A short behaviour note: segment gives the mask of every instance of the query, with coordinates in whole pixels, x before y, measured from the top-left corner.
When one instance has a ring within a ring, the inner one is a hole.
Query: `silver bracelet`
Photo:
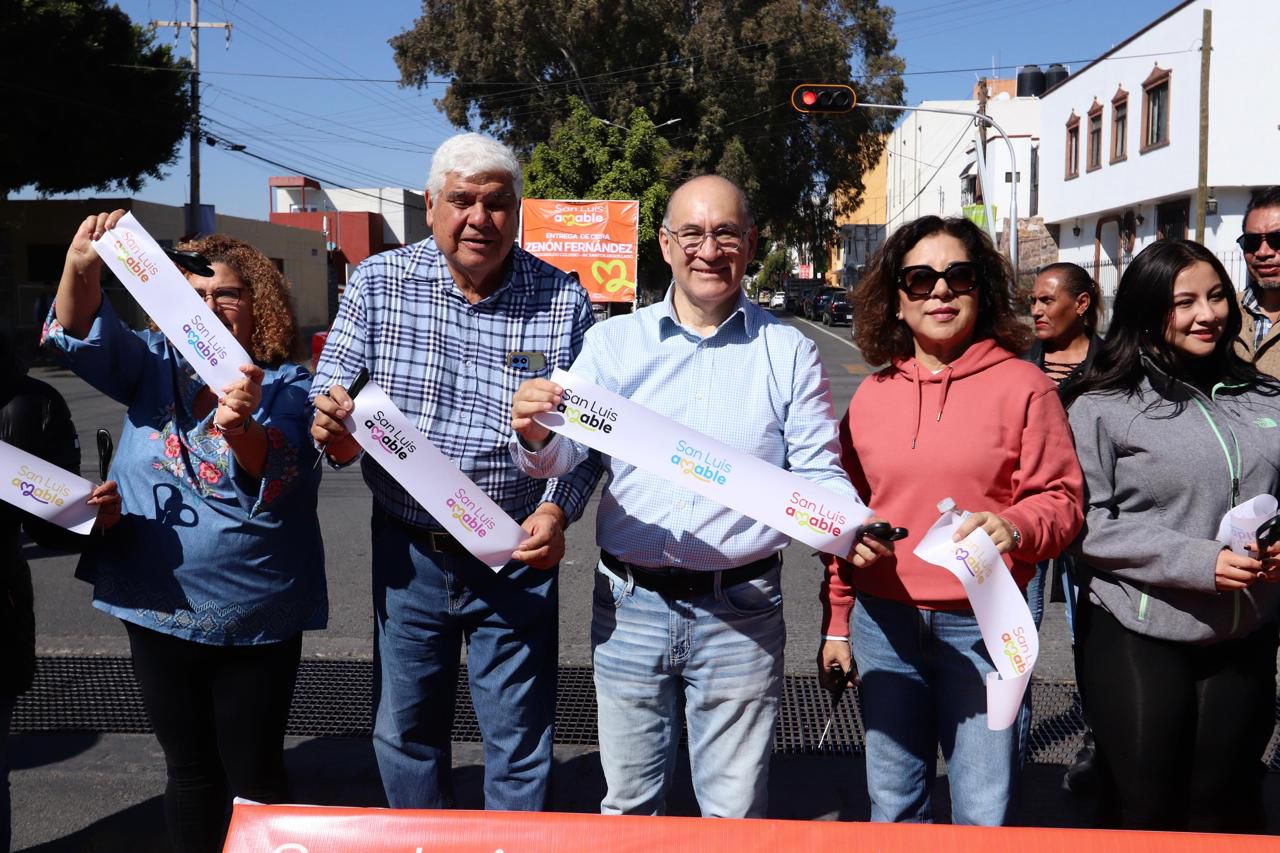
[[[851,642],[849,636],[829,635],[824,634],[821,638],[825,641],[836,641]]]

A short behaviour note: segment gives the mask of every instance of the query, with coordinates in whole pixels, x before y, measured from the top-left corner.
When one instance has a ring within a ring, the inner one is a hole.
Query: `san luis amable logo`
[[[33,471],[23,464],[11,480],[11,486],[18,490],[24,497],[36,503],[58,507],[62,506],[70,495],[70,487],[64,484]]]
[[[384,451],[401,460],[406,460],[417,449],[411,439],[388,419],[382,410],[378,410],[369,418],[365,418],[364,425],[369,431],[370,436]]]
[[[112,241],[116,256],[139,281],[146,283],[152,278],[158,275],[158,267],[147,254],[132,233],[126,231]]]
[[[680,438],[671,457],[671,463],[679,467],[681,473],[705,482],[722,486],[727,485],[729,475],[732,471],[732,464],[725,459],[719,458],[710,450],[704,450]]]
[[[847,523],[847,517],[839,510],[826,507],[822,502],[806,498],[797,491],[792,491],[785,513],[794,519],[799,526],[838,537]]]
[[[614,424],[618,421],[618,414],[614,410],[595,401],[575,393],[571,389],[565,388],[561,402],[555,410],[564,415],[565,421],[589,432],[612,433]]]
[[[452,518],[459,522],[467,531],[483,538],[496,527],[493,517],[483,511],[478,502],[465,489],[460,487],[457,491],[446,500]]]

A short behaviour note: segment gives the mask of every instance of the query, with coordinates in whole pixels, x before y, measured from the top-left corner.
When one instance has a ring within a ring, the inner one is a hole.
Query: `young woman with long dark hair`
[[[1215,256],[1196,242],[1168,240],[1152,244],[1134,259],[1121,279],[1106,340],[1084,379],[1064,392],[1086,486],[1085,528],[1073,547],[1083,584],[1076,626],[1081,658],[1079,684],[1114,791],[1119,823],[1128,828],[1252,831],[1262,828],[1260,759],[1274,726],[1278,563],[1235,554],[1216,539],[1221,519],[1234,505],[1260,494],[1280,494],[1280,389],[1232,350],[1242,319],[1227,272]]]

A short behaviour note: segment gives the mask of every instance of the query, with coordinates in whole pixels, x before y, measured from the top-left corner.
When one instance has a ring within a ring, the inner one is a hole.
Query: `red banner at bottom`
[[[687,850],[774,853],[793,850],[872,850],[886,853],[929,850],[950,853],[993,853],[1006,850],[1045,853],[1201,853],[1208,851],[1275,853],[1278,841],[1271,837],[1031,828],[986,828],[937,825],[879,824],[822,821],[734,820],[664,817],[623,817],[578,814],[411,810],[236,804],[224,853],[419,853],[449,851],[464,853],[559,853],[613,851]]]

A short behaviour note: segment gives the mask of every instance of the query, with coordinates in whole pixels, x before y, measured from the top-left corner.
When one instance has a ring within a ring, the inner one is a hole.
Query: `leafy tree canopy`
[[[154,45],[148,31],[134,25],[122,10],[101,0],[0,0],[0,89],[8,94],[10,119],[0,124],[0,198],[27,185],[42,193],[62,193],[86,188],[139,190],[146,177],[160,177],[160,168],[172,162],[188,127],[187,75],[174,72],[189,67],[185,61],[175,61],[168,47]],[[143,66],[160,70],[151,71],[121,66]]]
[[[570,96],[568,117],[554,126],[549,141],[535,145],[525,173],[525,192],[529,197],[555,199],[639,200],[638,234],[639,242],[638,275],[641,285],[653,289],[660,288],[667,277],[667,269],[658,248],[657,235],[677,165],[672,147],[659,133],[643,108],[637,108],[629,115],[626,130],[608,125],[596,118],[580,99]]]
[[[776,291],[782,289],[783,278],[790,270],[790,260],[785,251],[775,250],[766,257],[760,271],[756,277],[757,288],[767,288]]]
[[[631,0],[621,3],[610,0],[424,0],[423,12],[412,28],[391,40],[404,84],[422,86],[441,76],[452,80],[439,105],[456,126],[482,129],[525,151],[549,138],[553,126],[570,111],[569,96],[579,96],[593,115],[625,126],[634,108],[643,107],[681,156],[682,175],[717,172],[739,183],[750,197],[757,220],[775,237],[813,245],[825,245],[833,230],[832,209],[825,201],[840,189],[840,210],[854,207],[863,192],[861,176],[875,165],[894,119],[882,111],[857,110],[840,116],[803,116],[790,110],[789,93],[799,82],[852,82],[861,101],[901,104],[903,63],[893,52],[892,11],[873,0]]]

